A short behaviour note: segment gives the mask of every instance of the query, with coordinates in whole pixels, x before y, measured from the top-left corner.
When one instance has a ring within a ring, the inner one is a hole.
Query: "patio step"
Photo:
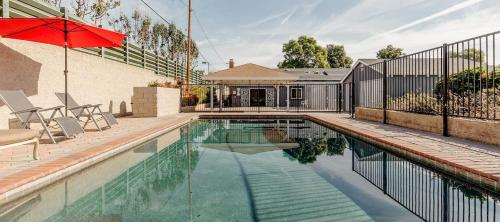
[[[335,187],[318,175],[311,169],[307,166],[277,156],[271,162],[267,156],[265,161],[259,161],[260,158],[247,158],[239,156],[240,160],[244,169],[252,195],[258,221],[340,221],[344,220],[355,221],[371,221],[370,217],[348,197]]]

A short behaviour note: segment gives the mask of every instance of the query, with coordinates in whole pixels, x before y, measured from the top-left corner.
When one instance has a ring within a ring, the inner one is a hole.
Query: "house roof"
[[[346,75],[350,72],[350,68],[296,68],[294,69],[279,69],[280,71],[288,73],[298,77],[298,80],[309,81],[339,81]]]
[[[291,80],[297,80],[298,77],[284,72],[272,69],[254,64],[250,63],[223,70],[217,72],[211,73],[203,77],[203,79],[208,81],[215,80],[215,81],[220,80]]]

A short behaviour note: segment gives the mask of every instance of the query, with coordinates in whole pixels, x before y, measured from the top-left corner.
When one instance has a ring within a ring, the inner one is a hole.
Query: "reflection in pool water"
[[[465,183],[455,180],[391,154],[385,152],[362,141],[348,137],[309,121],[284,119],[280,120],[200,120],[134,149],[67,178],[8,206],[0,207],[0,221],[307,221],[420,221],[494,221],[498,217],[496,196]]]

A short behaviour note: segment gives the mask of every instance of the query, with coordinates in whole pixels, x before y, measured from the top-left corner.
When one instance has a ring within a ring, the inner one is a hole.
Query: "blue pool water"
[[[498,203],[496,195],[383,151],[362,141],[354,139],[312,122],[298,119],[264,120],[199,120],[53,184],[41,190],[13,203],[11,208],[3,207],[4,212],[0,214],[0,221],[422,221],[495,221],[498,217]]]

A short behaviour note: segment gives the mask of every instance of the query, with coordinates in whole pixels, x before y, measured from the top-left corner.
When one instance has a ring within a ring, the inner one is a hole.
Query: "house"
[[[203,80],[209,83],[211,87],[215,97],[219,96],[222,100],[221,108],[230,107],[273,107],[276,109],[288,109],[291,107],[295,107],[312,110],[328,110],[337,109],[338,104],[339,84],[343,76],[348,73],[349,69],[272,69],[251,63],[238,66],[234,66],[234,61],[230,60],[228,69],[223,70],[209,74],[203,77]]]

